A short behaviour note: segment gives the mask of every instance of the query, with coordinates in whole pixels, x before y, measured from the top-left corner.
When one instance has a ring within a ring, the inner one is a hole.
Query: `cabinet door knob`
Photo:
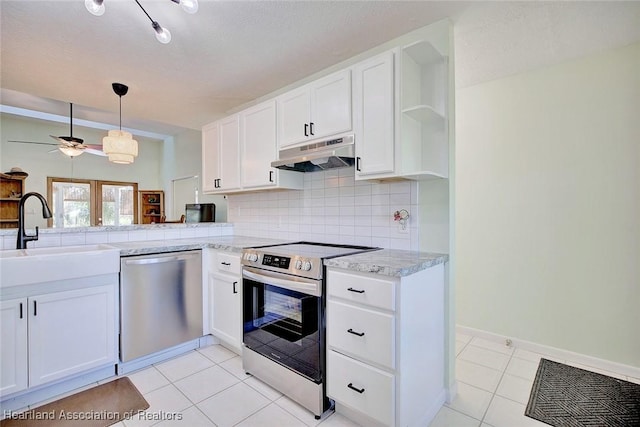
[[[352,329],[351,328],[347,330],[347,332],[360,337],[364,336],[366,334],[363,332],[356,332]]]
[[[354,386],[353,387],[353,383],[350,383],[346,386],[349,388],[361,394],[366,390],[363,388],[359,389]]]
[[[360,167],[361,159],[360,157],[356,157],[356,169],[357,171],[361,171],[361,165]]]
[[[22,319],[23,317],[23,305],[21,302],[19,305],[19,318]]]
[[[305,123],[304,126],[304,134],[305,136],[309,136],[308,131],[309,125]]]
[[[313,129],[314,123],[312,122],[310,122],[309,127],[310,135],[312,136],[314,135],[314,131]]]
[[[275,182],[273,180],[273,171],[269,171],[269,182],[273,182],[271,183]]]
[[[236,281],[234,281],[233,284],[233,292],[234,294],[238,293],[236,287],[236,286],[238,282]]]
[[[361,290],[355,289],[351,287],[350,286],[347,290],[351,292],[358,293],[360,294],[365,293],[365,290]]]
[[[37,302],[38,301],[34,300],[34,318],[37,314]]]

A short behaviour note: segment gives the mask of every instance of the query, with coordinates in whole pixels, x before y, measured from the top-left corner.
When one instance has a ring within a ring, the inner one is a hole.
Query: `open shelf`
[[[403,49],[413,60],[417,65],[428,65],[443,61],[445,57],[428,41],[422,40],[404,47]]]
[[[446,120],[444,116],[433,108],[432,106],[426,105],[418,105],[413,107],[405,108],[401,113],[406,114],[415,120],[421,123],[435,125],[439,126],[443,126]]]

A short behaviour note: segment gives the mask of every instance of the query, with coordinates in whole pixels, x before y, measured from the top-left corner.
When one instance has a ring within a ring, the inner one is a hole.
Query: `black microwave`
[[[186,204],[185,215],[187,224],[188,223],[211,222],[215,222],[215,203],[202,203],[200,204]]]

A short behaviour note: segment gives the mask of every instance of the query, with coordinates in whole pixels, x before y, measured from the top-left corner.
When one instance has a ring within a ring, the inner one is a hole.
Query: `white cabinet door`
[[[241,113],[242,135],[243,135],[242,148],[242,188],[266,187],[277,185],[277,170],[271,167],[271,162],[277,159],[276,122],[276,101],[272,100],[251,108]]]
[[[202,133],[202,191],[206,193],[211,192],[215,192],[217,189],[217,180],[219,177],[219,137],[218,124],[214,123],[203,127]]]
[[[230,190],[240,188],[240,135],[239,116],[235,115],[224,119],[219,123],[219,137],[220,151],[219,156],[220,160],[219,165],[220,173],[218,185],[218,190]]]
[[[337,134],[351,130],[352,126],[351,89],[351,75],[350,70],[346,70],[323,78],[312,84],[311,89],[311,120],[309,128],[309,139],[314,139]]]
[[[277,99],[277,108],[278,114],[277,118],[278,128],[278,139],[280,148],[292,145],[309,139],[310,107],[310,90],[308,86],[304,87],[285,94],[281,96]]]
[[[26,389],[28,384],[27,347],[27,298],[13,299],[0,302],[0,340],[1,344],[0,355],[0,395],[4,396],[16,392]]]
[[[394,167],[394,57],[392,52],[387,52],[357,65],[353,68],[354,76],[354,127],[356,135],[356,178],[361,177],[371,178],[371,175],[393,173]]]
[[[241,347],[242,339],[242,305],[241,294],[242,281],[240,277],[229,275],[209,274],[209,288],[211,315],[211,331],[213,335],[221,339],[233,347],[239,352]]]
[[[278,131],[279,148],[352,130],[351,103],[351,75],[350,70],[345,70],[320,79],[281,96],[277,99]]]
[[[108,285],[54,293],[29,298],[29,386],[32,387],[93,368],[117,363],[116,347],[115,290],[114,285]]]

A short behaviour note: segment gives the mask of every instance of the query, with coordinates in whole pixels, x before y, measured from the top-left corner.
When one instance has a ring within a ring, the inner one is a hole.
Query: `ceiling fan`
[[[37,144],[44,145],[57,145],[58,150],[69,157],[77,157],[85,152],[96,155],[103,156],[107,156],[102,150],[102,145],[88,145],[83,143],[83,139],[79,138],[73,136],[73,104],[70,102],[70,136],[58,136],[50,135],[50,137],[59,142],[58,144],[32,141],[9,140],[8,142]],[[56,152],[56,150],[53,150],[49,153]]]

